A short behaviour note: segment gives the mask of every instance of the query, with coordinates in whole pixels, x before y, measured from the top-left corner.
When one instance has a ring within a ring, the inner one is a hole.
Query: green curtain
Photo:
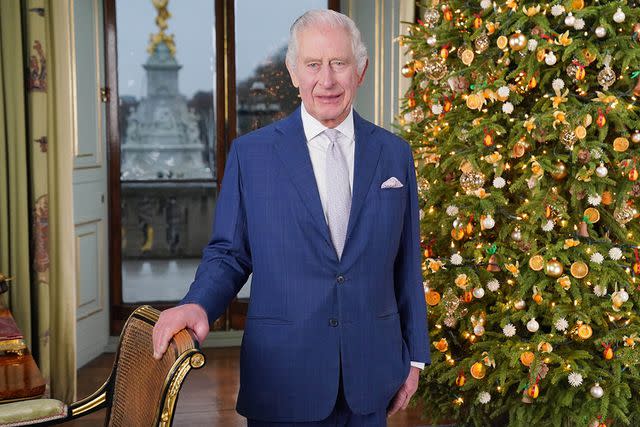
[[[29,345],[32,346],[31,333],[31,316],[29,308],[31,304],[31,283],[29,261],[29,200],[28,193],[29,183],[26,130],[24,78],[24,66],[22,44],[21,4],[17,1],[1,1],[0,6],[0,272],[12,277],[8,302],[5,295],[3,303],[9,305]]]
[[[54,19],[51,6],[55,5],[58,18],[68,12],[69,1],[23,0],[2,1],[0,5],[0,218],[0,271],[15,277],[11,284],[10,307],[23,332],[29,337],[29,342],[43,376],[48,380],[50,396],[69,403],[75,399],[76,379],[76,286],[73,211],[73,152],[72,123],[57,110],[69,111],[70,96],[56,96],[56,87],[68,88],[72,72],[68,66],[72,48],[63,37],[71,32],[64,19]]]

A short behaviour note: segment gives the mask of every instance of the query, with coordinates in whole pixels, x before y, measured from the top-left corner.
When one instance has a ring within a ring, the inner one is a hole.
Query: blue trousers
[[[323,420],[319,421],[305,422],[272,422],[248,419],[248,427],[349,427],[387,427],[386,416],[386,407],[380,410],[371,414],[354,414],[349,407],[345,398],[342,379],[340,381],[336,403],[333,410],[329,416]]]

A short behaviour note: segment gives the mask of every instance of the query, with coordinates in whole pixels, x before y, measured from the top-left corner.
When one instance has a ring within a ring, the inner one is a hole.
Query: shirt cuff
[[[421,369],[419,370],[424,370],[425,366],[425,363],[423,362],[419,362],[411,361],[411,366],[414,367]]]

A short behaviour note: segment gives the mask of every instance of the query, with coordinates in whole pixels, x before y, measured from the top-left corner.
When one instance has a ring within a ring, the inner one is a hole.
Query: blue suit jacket
[[[324,419],[332,410],[336,399],[341,365],[346,401],[355,413],[368,413],[384,409],[407,377],[411,361],[430,362],[425,299],[422,285],[418,203],[415,172],[411,149],[407,143],[389,132],[364,120],[354,112],[355,148],[353,196],[346,241],[341,261],[336,255],[323,212],[298,108],[290,117],[234,140],[229,154],[215,216],[213,237],[205,249],[195,279],[182,303],[197,303],[204,307],[211,322],[219,317],[253,271],[251,296],[242,345],[240,389],[236,410],[245,417],[269,421],[308,421]],[[381,189],[381,184],[393,175],[405,184],[402,188]]]

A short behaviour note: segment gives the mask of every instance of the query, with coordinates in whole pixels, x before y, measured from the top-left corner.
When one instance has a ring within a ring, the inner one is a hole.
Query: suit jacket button
[[[332,327],[337,327],[338,325],[338,321],[339,320],[331,318],[329,322]]]
[[[338,284],[340,284],[344,283],[345,279],[342,275],[341,275],[336,278]]]

